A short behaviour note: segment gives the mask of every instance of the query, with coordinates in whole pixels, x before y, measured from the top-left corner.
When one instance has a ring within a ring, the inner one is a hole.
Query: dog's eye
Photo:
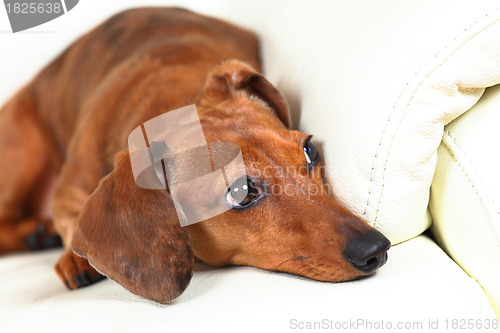
[[[311,137],[309,137],[306,142],[303,148],[306,159],[309,167],[314,167],[319,161],[319,154],[314,144],[310,141]]]
[[[251,179],[245,176],[239,178],[230,185],[226,197],[226,201],[231,205],[233,209],[242,209],[247,207],[251,205],[256,202],[260,195],[259,189],[255,185]]]

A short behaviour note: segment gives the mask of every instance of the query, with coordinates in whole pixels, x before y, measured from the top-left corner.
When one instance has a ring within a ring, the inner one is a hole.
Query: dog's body
[[[383,236],[345,210],[322,192],[309,199],[299,192],[278,196],[267,193],[259,196],[248,210],[235,209],[200,223],[183,228],[178,224],[171,198],[166,190],[143,190],[134,184],[126,140],[132,129],[165,112],[196,103],[207,142],[223,141],[237,143],[241,148],[250,177],[259,190],[271,185],[288,185],[321,186],[320,172],[311,172],[316,166],[304,156],[304,149],[310,149],[309,136],[289,129],[290,119],[286,103],[278,92],[261,75],[257,40],[253,34],[223,22],[179,9],[146,8],[133,10],[116,15],[76,42],[8,102],[0,112],[0,253],[48,247],[56,244],[54,233],[60,234],[66,250],[56,266],[56,271],[71,289],[88,285],[102,277],[93,267],[133,292],[159,302],[167,302],[178,296],[187,286],[191,276],[194,257],[213,265],[247,265],[293,273],[324,281],[343,281],[370,274],[385,262],[385,254],[390,244]],[[262,173],[262,167],[293,167],[301,171],[295,176]]]

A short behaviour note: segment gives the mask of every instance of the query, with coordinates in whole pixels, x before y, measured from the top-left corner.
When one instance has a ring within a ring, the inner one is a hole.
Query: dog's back
[[[215,65],[232,58],[244,60],[260,71],[257,40],[252,33],[216,19],[196,14],[182,8],[139,8],[125,11],[112,17],[78,40],[39,74],[31,84],[36,99],[39,117],[54,139],[61,153],[65,151],[82,113],[94,111],[91,103],[102,96],[98,90],[104,91],[111,86],[122,91],[108,94],[120,99],[130,97],[136,90],[141,80],[152,72],[150,66],[161,64],[163,71],[167,65],[172,71],[176,66],[177,72],[171,76],[178,80],[180,76],[188,79],[189,85],[184,87],[184,91],[173,91],[176,102],[185,105],[192,103],[193,93],[199,90],[208,72]],[[117,110],[110,106],[106,112],[110,113]],[[119,116],[108,116],[117,121]],[[124,82],[119,88],[117,82]]]
[[[53,235],[57,230],[66,248],[56,266],[56,272],[70,289],[80,288],[103,278],[101,272],[136,294],[162,303],[171,301],[182,293],[191,279],[195,257],[211,265],[249,265],[274,271],[279,270],[323,281],[343,281],[369,275],[385,263],[390,241],[335,202],[322,188],[320,155],[307,134],[292,130],[288,105],[276,88],[260,74],[257,40],[250,32],[221,21],[179,9],[147,8],[127,11],[112,18],[80,39],[7,103],[0,113],[0,218],[0,253],[18,250],[46,248],[55,244]],[[166,190],[147,190],[135,184],[127,142],[129,133],[157,115],[191,104],[196,105],[206,141],[234,143],[242,149],[247,175],[224,179],[219,185],[206,181],[202,186],[211,190],[186,192],[194,206],[204,197],[227,207],[228,211],[184,228],[179,224],[171,194]],[[287,175],[278,170],[296,170]]]
[[[76,217],[78,209],[67,208],[82,205],[86,197],[71,192],[68,188],[75,187],[87,194],[92,193],[101,178],[112,169],[114,154],[126,148],[128,134],[137,126],[157,115],[181,106],[192,104],[203,85],[209,71],[225,60],[235,58],[243,60],[260,70],[257,39],[252,33],[222,21],[178,8],[139,8],[125,11],[112,17],[80,38],[45,68],[0,109],[0,145],[3,154],[0,165],[0,253],[22,250],[44,248],[59,243],[53,236],[54,228],[51,222],[59,210]],[[56,230],[70,243],[72,223],[64,224]]]

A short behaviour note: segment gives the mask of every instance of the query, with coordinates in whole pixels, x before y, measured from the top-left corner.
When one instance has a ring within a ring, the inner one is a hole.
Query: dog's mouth
[[[348,254],[344,253],[343,263],[335,262],[327,262],[323,260],[318,264],[314,256],[300,256],[286,260],[272,270],[300,276],[314,280],[328,282],[345,282],[359,279],[373,274],[386,263],[388,259],[388,255],[387,251],[390,247],[390,243],[386,238],[382,236],[375,245],[364,248],[356,247],[357,251],[351,250],[352,257]]]

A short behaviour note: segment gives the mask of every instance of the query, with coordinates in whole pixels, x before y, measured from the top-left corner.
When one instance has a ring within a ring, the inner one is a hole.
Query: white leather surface
[[[500,85],[487,89],[483,96],[472,109],[445,127],[443,139],[438,151],[438,164],[431,190],[431,199],[430,206],[434,221],[433,230],[446,250],[467,272],[478,280],[488,294],[499,315],[500,313],[500,159],[498,146],[500,135],[498,128],[500,121]]]
[[[439,319],[441,330],[445,327],[445,319],[493,319],[494,315],[481,288],[458,267],[433,243],[422,236],[391,249],[389,262],[375,276],[360,281],[338,284],[316,282],[285,274],[274,273],[247,267],[235,267],[215,269],[202,265],[198,265],[192,281],[186,292],[171,305],[161,306],[132,295],[116,283],[107,280],[83,289],[70,292],[59,282],[52,267],[60,254],[59,250],[33,254],[17,254],[0,259],[0,331],[12,333],[21,332],[86,332],[90,331],[115,332],[277,332],[299,331],[291,326],[292,319],[303,322],[329,320],[341,322],[362,320],[391,322],[395,327],[398,322],[422,322],[425,329],[429,321]],[[374,332],[360,328],[355,332]],[[414,330],[423,333],[429,330]],[[452,329],[448,332],[460,332]]]
[[[430,219],[427,209],[429,189],[436,163],[436,150],[440,142],[443,124],[453,119],[472,106],[481,95],[484,87],[500,82],[500,32],[498,0],[425,0],[410,2],[395,0],[314,1],[280,1],[258,0],[250,2],[222,0],[182,1],[157,0],[146,2],[152,5],[178,4],[227,19],[250,28],[261,36],[266,75],[282,90],[293,108],[295,123],[303,130],[315,135],[315,140],[323,145],[327,168],[326,173],[335,196],[353,211],[384,232],[394,244],[416,236],[428,227]],[[43,26],[24,33],[10,34],[5,12],[1,5],[0,63],[2,74],[0,85],[0,102],[2,102],[46,63],[78,36],[112,14],[124,8],[147,4],[136,0],[117,1],[82,1],[71,12]]]
[[[300,128],[316,135],[317,140],[324,143],[328,177],[338,199],[353,211],[381,229],[395,243],[414,237],[424,230],[430,223],[430,218],[426,211],[430,186],[435,167],[436,153],[441,137],[443,124],[467,110],[481,96],[482,88],[500,81],[500,47],[497,2],[477,1],[421,1],[409,3],[402,1],[346,1],[330,3],[315,10],[308,10],[297,4],[286,7],[293,12],[275,23],[271,20],[261,31],[273,31],[274,39],[266,44],[268,52],[278,51],[278,55],[264,53],[267,73],[288,96],[293,96],[301,107]],[[275,32],[279,23],[281,34]]]
[[[428,226],[427,199],[443,125],[470,107],[481,96],[482,88],[500,81],[498,73],[499,36],[497,0],[425,0],[410,2],[394,0],[366,1],[280,1],[256,0],[251,2],[226,0],[186,1],[155,0],[146,2],[135,0],[109,1],[84,0],[66,15],[26,33],[10,34],[4,7],[0,5],[0,104],[78,36],[121,9],[134,6],[179,4],[233,21],[256,31],[261,37],[266,75],[285,95],[292,107],[295,124],[315,136],[315,141],[322,144],[328,169],[327,174],[336,197],[356,213],[379,228],[396,243],[416,236]],[[422,236],[392,248],[388,264],[373,278],[345,284],[325,284],[248,268],[229,268],[216,271],[200,266],[188,291],[173,306],[159,306],[133,296],[110,280],[76,292],[67,292],[52,269],[60,252],[10,256],[0,260],[0,332],[91,330],[97,327],[119,332],[126,331],[213,331],[217,327],[226,327],[221,331],[253,331],[258,325],[264,331],[288,331],[292,317],[303,321],[329,319],[336,321],[363,318],[375,321],[428,321],[436,318],[461,319],[488,318],[493,315],[482,290],[433,244]]]

